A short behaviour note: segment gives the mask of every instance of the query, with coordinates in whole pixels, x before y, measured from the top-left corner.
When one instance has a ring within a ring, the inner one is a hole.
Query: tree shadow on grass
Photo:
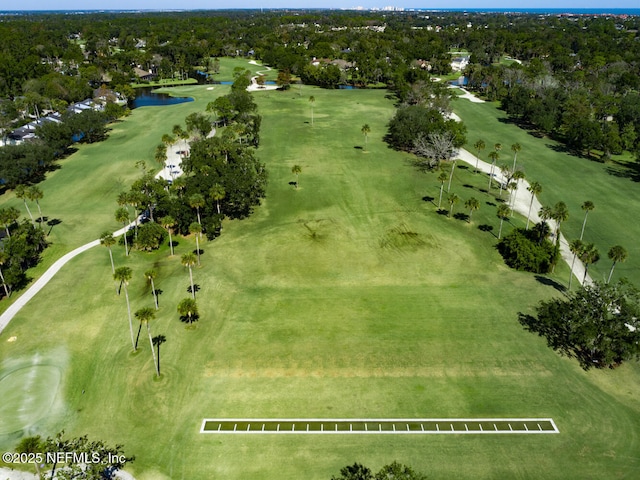
[[[468,221],[469,217],[469,215],[465,213],[459,212],[457,214],[456,212],[453,216],[455,219],[464,221]]]
[[[478,226],[478,229],[484,232],[488,232],[492,233],[493,236],[497,238],[497,235],[493,232],[494,228],[492,225],[484,224],[482,224]]]
[[[200,287],[199,284],[194,284],[194,292],[196,293],[200,291]],[[187,288],[187,292],[191,294],[192,293],[192,289],[190,284]]]
[[[425,202],[434,202],[435,198],[436,197],[427,196],[425,196],[421,199]]]
[[[198,313],[195,313],[190,316],[188,315],[184,315],[180,316],[180,321],[187,324],[188,325],[192,325],[193,323],[198,321],[200,317]]]
[[[473,189],[474,189],[474,186],[469,184],[464,184],[462,185],[464,188]]]
[[[437,210],[436,213],[443,216],[448,216],[449,212],[447,209],[443,209],[441,208]]]
[[[53,227],[62,223],[62,220],[54,218],[54,219],[49,220],[46,222],[48,226],[50,226],[49,230],[47,234],[48,235],[50,235],[53,229]]]
[[[497,206],[497,204],[489,201],[486,201],[485,203],[490,206],[494,206],[493,207]]]
[[[546,286],[550,286],[554,288],[558,291],[562,293],[566,293],[567,291],[566,287],[558,282],[554,280],[544,276],[540,275],[535,275],[535,277],[536,281]]]
[[[178,242],[174,240],[170,242],[168,242],[169,247],[173,247],[175,249],[178,245],[179,247],[179,242]]]

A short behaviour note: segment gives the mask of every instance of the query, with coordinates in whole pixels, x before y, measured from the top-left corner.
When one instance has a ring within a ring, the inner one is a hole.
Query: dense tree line
[[[196,70],[211,70],[213,57],[249,55],[307,82],[332,88],[340,84],[383,85],[399,90],[417,82],[421,74],[448,74],[451,70],[451,49],[468,51],[471,61],[465,73],[470,86],[492,100],[500,100],[509,114],[515,119],[542,132],[560,137],[575,151],[589,154],[596,149],[605,156],[625,150],[640,151],[640,116],[639,112],[640,64],[639,19],[592,16],[565,17],[552,15],[394,12],[304,11],[208,11],[159,13],[7,16],[0,25],[0,98],[16,99],[23,114],[85,98],[89,89],[108,79],[112,88],[131,94],[128,85],[135,78],[134,67],[152,71],[164,79],[196,75]],[[1,128],[15,120],[15,111],[0,107]],[[521,64],[499,64],[505,54],[519,60]],[[310,65],[314,58],[321,62],[316,66]]]

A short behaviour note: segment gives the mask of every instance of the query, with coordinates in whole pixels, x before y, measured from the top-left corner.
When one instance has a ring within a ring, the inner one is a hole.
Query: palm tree
[[[160,375],[158,366],[156,360],[155,351],[150,329],[150,323],[155,317],[155,311],[151,308],[145,307],[136,311],[135,314],[136,318],[140,321],[140,327],[145,323],[147,331],[153,358],[153,363],[156,370],[156,374],[159,376]]]
[[[315,98],[314,96],[310,96],[309,99],[309,101],[311,105],[311,124],[313,127],[313,109],[315,102]]]
[[[115,215],[115,220],[123,224],[124,228],[123,236],[124,238],[125,252],[128,257],[127,231],[127,226],[130,222],[129,213],[128,209],[124,207],[121,207],[116,210]]]
[[[471,219],[473,211],[478,210],[480,206],[480,202],[476,198],[472,197],[465,201],[465,207],[469,210],[469,214],[468,223],[471,223]]]
[[[510,181],[511,176],[511,172],[506,164],[504,164],[499,167],[501,174],[503,178],[499,181],[500,186],[499,193],[499,197],[501,197],[502,191],[505,186],[505,181],[502,180],[506,178],[506,187]]]
[[[542,185],[538,182],[534,181],[526,188],[531,194],[530,206],[529,207],[526,226],[526,230],[528,230],[529,222],[530,224],[530,219],[531,211],[534,199],[538,195],[542,192]]]
[[[166,337],[163,335],[158,335],[152,338],[152,340],[157,349],[157,370],[159,376],[160,374],[160,345],[166,342]]]
[[[454,171],[456,163],[456,159],[454,157],[452,160],[451,158],[452,165],[450,175],[449,174],[448,189],[447,191],[449,194],[450,190],[451,184]]]
[[[33,224],[34,220],[34,219],[32,214],[29,208],[27,203],[28,195],[27,191],[28,189],[29,188],[24,185],[17,185],[15,188],[15,194],[16,198],[21,199],[23,200],[24,204],[29,216]]]
[[[112,269],[112,274],[115,274],[115,269],[112,251],[111,246],[115,245],[116,241],[111,232],[106,231],[101,235],[100,240],[100,244],[108,248]]]
[[[41,208],[39,202],[43,197],[44,195],[41,189],[38,186],[34,185],[27,189],[26,195],[28,199],[35,202],[37,206],[39,212],[40,220],[40,225],[43,229],[43,222],[44,222],[42,213]]]
[[[199,266],[200,264],[200,256],[199,239],[203,230],[201,225],[196,222],[194,222],[190,224],[189,229],[190,233],[195,234],[196,246],[197,260]]]
[[[449,217],[450,218],[451,218],[453,211],[454,205],[458,203],[460,198],[459,198],[457,194],[453,193],[448,196],[448,203],[450,204]]]
[[[167,159],[167,146],[164,144],[160,144],[156,146],[154,157],[154,158],[160,166],[164,169],[165,167],[165,163]]]
[[[498,239],[501,239],[501,234],[504,220],[509,218],[511,214],[511,210],[508,205],[503,203],[504,204],[500,204],[497,208],[497,215],[499,219],[500,217],[500,225],[499,230]]]
[[[554,206],[553,210],[552,217],[556,222],[556,229],[555,233],[557,243],[559,240],[559,234],[561,223],[567,220],[569,216],[568,208],[564,202],[560,201]]]
[[[125,294],[127,305],[129,322],[132,345],[135,353],[136,349],[136,344],[134,338],[131,311],[129,299],[127,286],[129,281],[132,277],[132,272],[131,268],[124,266],[126,267],[119,267],[115,272],[113,276],[115,280],[120,282],[121,287],[124,287]]]
[[[192,208],[196,208],[197,212],[198,223],[201,225],[200,208],[204,206],[205,204],[205,200],[203,195],[199,193],[195,193],[189,197],[189,204]]]
[[[189,137],[189,133],[180,126],[182,125],[177,124],[172,127],[172,133],[175,137],[184,141],[184,146],[182,150],[183,152],[186,151],[186,141]]]
[[[569,246],[570,250],[573,254],[573,257],[570,272],[570,279],[568,289],[571,290],[572,281],[573,275],[573,270],[576,258],[581,256],[583,250],[585,246],[581,239],[577,239],[570,242]]]
[[[166,133],[162,135],[161,140],[162,142],[167,148],[175,143],[175,138],[171,135]]]
[[[519,143],[515,143],[511,145],[511,149],[514,153],[514,157],[513,170],[515,173],[516,165],[516,161],[518,152],[521,151],[521,146]]]
[[[588,269],[589,265],[595,263],[600,259],[600,255],[597,249],[593,243],[588,243],[590,244],[585,244],[583,249],[580,253],[580,257],[581,261],[585,264],[585,271],[583,279],[583,285],[585,283],[588,275]]]
[[[191,251],[182,255],[181,260],[182,265],[187,266],[189,270],[191,289],[192,297],[195,301],[195,290],[193,280],[192,271],[192,267],[196,264],[197,260],[195,255]]]
[[[181,317],[186,318],[188,323],[192,323],[194,321],[198,318],[198,308],[195,299],[190,298],[186,298],[178,303],[177,310]]]
[[[499,158],[499,153],[495,150],[490,152],[489,152],[488,156],[492,159],[492,163],[490,172],[489,176],[489,180],[488,189],[490,191],[496,163]]]
[[[9,226],[13,224],[20,216],[19,210],[12,206],[6,208],[0,209],[0,222],[4,225],[7,236],[9,239],[11,236]]]
[[[511,201],[511,208],[515,210],[515,204],[519,182],[521,180],[525,178],[525,176],[524,172],[520,170],[515,170],[517,171],[513,171],[511,175],[511,179],[516,181],[511,183],[514,187],[510,189],[513,191]]]
[[[541,222],[548,226],[548,220],[550,220],[553,216],[553,210],[551,207],[547,206],[542,206],[539,211],[538,214],[541,220]],[[541,236],[540,241],[541,242],[543,238],[547,238]],[[541,229],[542,234],[544,229]],[[548,235],[550,232],[546,234]]]
[[[580,238],[582,240],[586,224],[588,213],[593,210],[594,210],[595,206],[592,201],[586,201],[581,205],[581,209],[586,212],[585,213]]]
[[[175,255],[174,254],[174,251],[172,239],[172,229],[173,227],[176,223],[175,219],[172,216],[168,215],[159,220],[160,221],[162,226],[167,230],[169,237],[169,241],[171,256]]]
[[[298,165],[294,165],[291,170],[292,172],[296,177],[296,189],[298,188],[299,182],[299,175],[301,172],[302,171],[300,166]]]
[[[364,135],[365,141],[365,145],[364,150],[366,150],[368,135],[371,131],[370,127],[368,124],[364,124],[361,129],[361,133]]]
[[[607,281],[607,285],[610,282],[616,263],[625,261],[628,255],[626,250],[623,246],[615,245],[609,249],[608,254],[608,258],[613,261],[609,274]]]
[[[478,173],[479,161],[479,153],[480,151],[485,149],[486,146],[484,141],[482,139],[478,139],[474,144],[473,146],[476,150],[476,168],[474,173]]]
[[[448,175],[443,171],[441,171],[438,177],[438,181],[442,182],[441,183],[439,198],[438,207],[440,210],[441,206],[441,201],[442,199],[444,182],[448,179]]]
[[[215,184],[210,190],[210,195],[213,200],[216,201],[217,213],[219,214],[221,213],[220,206],[220,200],[224,199],[226,195],[225,190],[223,186],[219,184]]]
[[[152,290],[152,294],[154,298],[155,308],[157,310],[159,309],[157,293],[155,287],[154,280],[157,276],[157,272],[152,269],[147,271],[144,274],[147,280],[150,282]]]
[[[0,279],[2,282],[7,299],[10,295],[10,293],[3,274],[1,267],[0,270]],[[9,259],[9,255],[4,251],[0,250],[0,267],[4,265],[8,260]]]

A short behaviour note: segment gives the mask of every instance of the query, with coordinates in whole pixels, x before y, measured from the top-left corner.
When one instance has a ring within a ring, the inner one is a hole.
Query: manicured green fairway
[[[569,221],[562,223],[562,230],[569,241],[579,238],[584,215],[580,205],[590,199],[595,205],[596,209],[589,213],[584,240],[595,243],[600,252],[601,260],[590,268],[589,272],[595,280],[606,280],[611,264],[606,254],[612,245],[623,245],[629,253],[627,261],[616,266],[614,278],[626,277],[640,285],[640,243],[636,240],[640,234],[640,223],[635,220],[640,209],[640,185],[629,177],[630,171],[611,162],[605,164],[563,153],[561,144],[547,138],[538,138],[508,122],[506,114],[491,103],[480,104],[458,99],[454,104],[454,109],[469,129],[467,150],[475,154],[473,145],[478,138],[485,140],[486,148],[480,155],[484,160],[495,143],[501,143],[503,147],[498,164],[505,163],[512,166],[513,156],[510,146],[516,142],[521,144],[522,148],[518,155],[518,164],[522,165],[529,181],[538,181],[544,187],[540,199],[543,204],[552,206],[559,201],[565,201],[570,211]]]
[[[36,421],[28,432],[82,434],[121,444],[137,458],[129,470],[139,479],[327,479],[355,460],[376,469],[397,459],[434,478],[633,478],[640,475],[640,368],[635,364],[604,372],[582,372],[574,361],[558,357],[537,337],[522,330],[515,316],[557,291],[529,275],[506,269],[494,248],[495,235],[476,228],[483,223],[498,228],[493,197],[481,196],[485,178],[458,167],[452,190],[463,198],[454,211],[463,212],[464,198],[474,194],[483,203],[472,224],[437,214],[433,201],[440,189],[435,175],[416,172],[408,156],[389,150],[381,140],[394,107],[383,91],[326,91],[304,87],[302,92],[260,92],[256,96],[263,119],[259,155],[268,164],[270,179],[266,202],[248,220],[224,222],[222,237],[203,245],[202,266],[193,270],[202,319],[189,328],[179,321],[175,304],[187,295],[188,272],[180,263],[180,255],[195,248],[193,239],[180,239],[174,258],[166,246],[152,254],[137,253],[127,258],[116,248],[116,265],[129,265],[134,273],[129,289],[133,310],[154,304],[142,272],[155,267],[161,307],[151,331],[168,339],[161,347],[162,379],[156,380],[147,341],[132,354],[124,298],[115,294],[107,251],[98,247],[73,260],[12,322],[0,337],[0,379],[22,364],[35,365],[34,357],[64,352],[60,392],[48,416]],[[204,418],[553,418],[561,433],[552,435],[214,436],[199,433]],[[159,129],[146,140],[149,161],[158,138],[176,121],[148,111],[137,111],[120,126],[125,136],[129,123]],[[132,159],[113,138],[95,148],[131,169],[127,181],[135,176]],[[115,205],[114,195],[105,195],[103,221],[106,225]],[[20,431],[0,437],[0,446],[8,450],[19,439]],[[301,165],[300,188],[293,187],[292,165]],[[361,127],[365,122],[372,128],[365,152]],[[175,92],[215,92],[188,86]],[[90,241],[102,230],[86,229]],[[315,96],[313,127],[309,96]],[[509,139],[484,139],[509,145]]]

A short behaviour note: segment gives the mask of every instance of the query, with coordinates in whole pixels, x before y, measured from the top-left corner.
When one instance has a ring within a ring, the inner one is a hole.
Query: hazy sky
[[[89,2],[85,0],[25,0],[13,2],[2,0],[0,4],[0,10],[9,9],[32,10],[63,10],[102,9],[120,10],[143,9],[157,10],[162,9],[211,9],[234,8],[303,8],[322,7],[326,8],[381,7],[389,6],[439,9],[456,8],[498,8],[502,9],[517,8],[612,8],[639,8],[638,0],[617,0],[605,2],[601,0],[450,0],[262,0],[109,0],[105,2]]]

